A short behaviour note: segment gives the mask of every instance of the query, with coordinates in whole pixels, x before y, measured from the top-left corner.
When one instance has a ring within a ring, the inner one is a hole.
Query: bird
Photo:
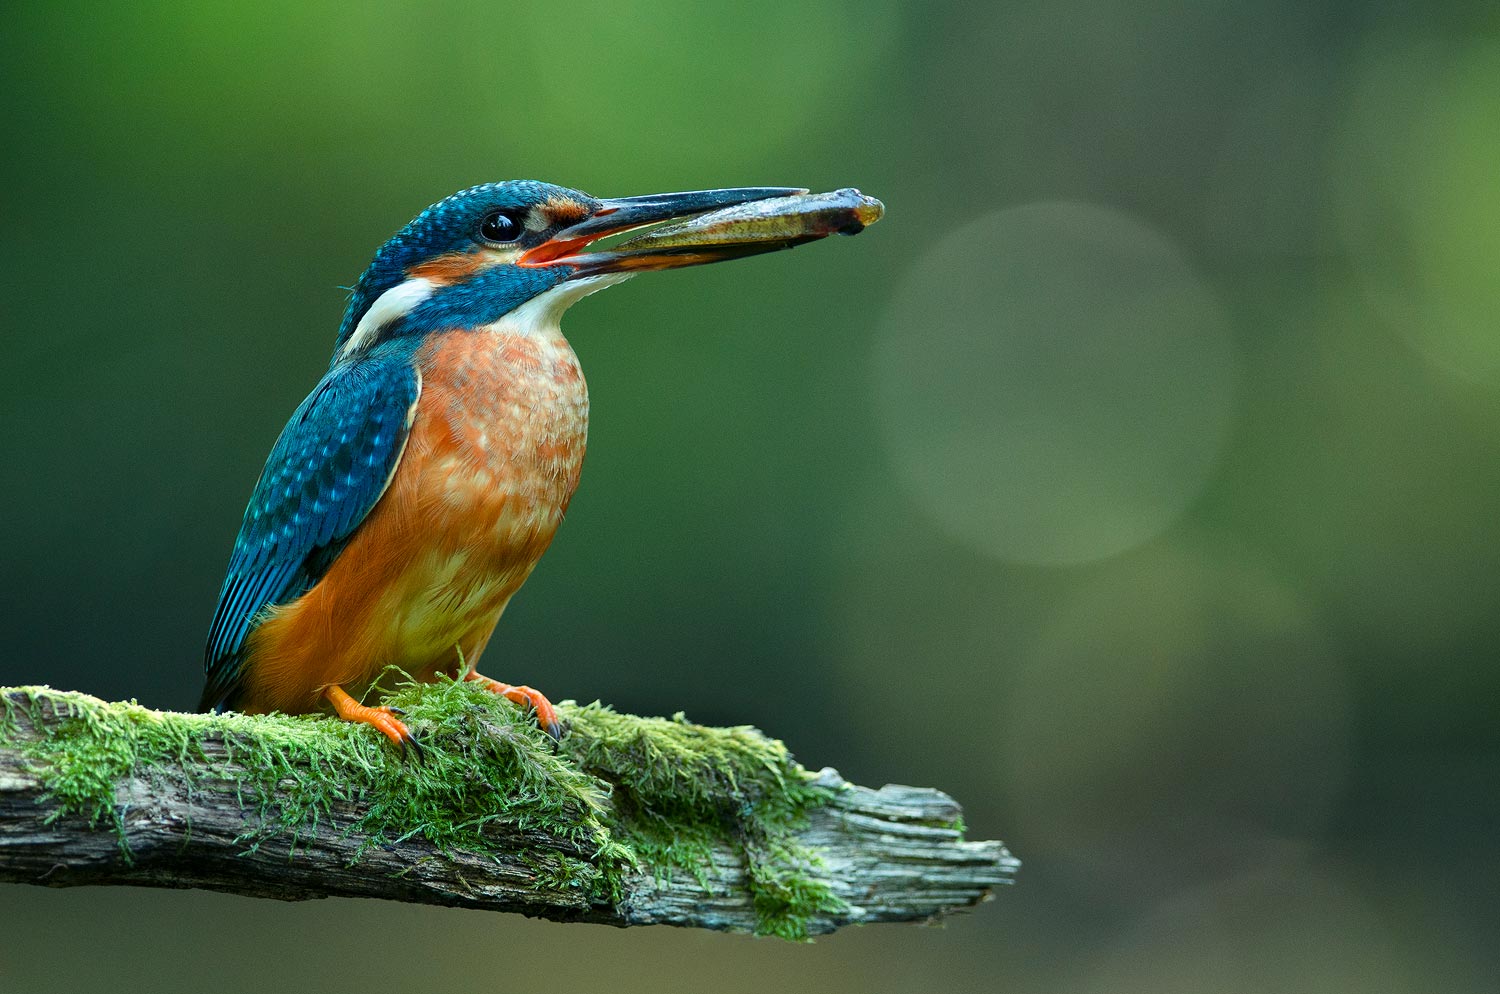
[[[538,690],[482,676],[476,668],[507,605],[554,538],[577,487],[586,445],[590,401],[578,358],[559,328],[562,313],[581,298],[642,272],[713,262],[792,246],[801,240],[678,239],[670,248],[586,251],[599,238],[650,225],[804,193],[802,188],[734,188],[608,199],[553,184],[523,180],[480,184],[427,207],[380,247],[351,290],[327,371],[292,415],[269,454],[243,516],[207,636],[201,711],[299,714],[331,711],[340,718],[372,726],[405,751],[417,742],[398,708],[361,703],[383,672],[397,666],[419,682],[445,676],[473,681],[534,713],[537,724],[556,739],[563,733],[555,706]]]

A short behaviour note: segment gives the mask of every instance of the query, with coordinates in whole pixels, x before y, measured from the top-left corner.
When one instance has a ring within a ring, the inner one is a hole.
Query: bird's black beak
[[[660,194],[602,200],[598,209],[586,219],[556,232],[552,238],[523,254],[519,264],[528,266],[549,265],[568,259],[598,239],[673,219],[692,217],[731,206],[767,199],[806,193],[804,188],[732,188],[726,189]]]
[[[804,198],[806,188],[734,188],[603,200],[599,209],[583,221],[560,230],[546,242],[527,251],[518,262],[523,266],[568,265],[575,269],[574,277],[663,269],[696,265],[786,248],[841,230],[850,230],[848,225],[824,228],[814,223],[788,226],[784,219],[808,214],[801,201],[815,202],[834,195]],[[700,229],[693,222],[657,229],[605,251],[585,252],[586,247],[600,238],[667,221],[696,218],[712,213]],[[708,223],[721,217],[732,218],[738,213],[737,208],[746,215],[723,224]],[[840,195],[854,194],[858,191],[840,191]]]

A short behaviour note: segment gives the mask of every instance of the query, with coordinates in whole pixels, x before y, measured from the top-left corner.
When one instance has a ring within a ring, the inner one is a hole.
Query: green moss
[[[597,704],[570,711],[573,732],[562,745],[579,765],[613,784],[618,829],[645,864],[664,874],[676,869],[697,872],[715,845],[729,844],[744,858],[758,916],[757,933],[806,940],[806,920],[813,916],[847,909],[817,874],[817,857],[795,841],[794,830],[809,807],[827,801],[829,791],[811,785],[812,776],[795,762],[783,744],[750,727],[716,728],[690,724],[680,712],[670,720],[623,715]]]
[[[190,780],[189,791],[232,783],[244,806],[258,813],[242,842],[250,849],[277,835],[295,840],[327,816],[337,802],[359,802],[365,814],[346,831],[362,840],[357,854],[372,846],[419,836],[443,851],[505,853],[507,835],[535,828],[567,841],[567,851],[531,855],[537,889],[582,891],[592,902],[620,901],[625,875],[641,865],[660,875],[685,871],[699,878],[713,848],[728,846],[743,856],[762,934],[805,940],[807,919],[845,908],[818,875],[816,856],[797,843],[794,831],[808,809],[828,799],[782,745],[751,728],[709,728],[688,723],[680,714],[669,720],[622,715],[598,704],[558,706],[569,731],[557,748],[523,711],[471,684],[443,679],[433,684],[403,684],[386,702],[401,707],[424,748],[423,762],[404,761],[377,731],[322,716],[202,715],[156,712],[132,703],[106,704],[88,696],[32,687],[1,693],[0,744],[49,711],[64,717],[46,736],[26,739],[23,751],[46,785],[51,819],[72,813],[113,826],[128,857],[116,786],[126,775]]]

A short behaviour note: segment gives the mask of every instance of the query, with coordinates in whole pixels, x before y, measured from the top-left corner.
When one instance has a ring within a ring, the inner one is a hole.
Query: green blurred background
[[[644,278],[579,305],[565,323],[593,388],[591,452],[567,525],[490,646],[488,669],[553,695],[714,722],[753,722],[856,781],[937,784],[964,801],[974,837],[1003,837],[1026,862],[1017,886],[943,930],[883,926],[804,946],[660,929],[614,930],[379,903],[281,904],[199,893],[3,887],[0,990],[245,990],[707,990],[1153,992],[1494,990],[1496,946],[1500,484],[1500,25],[1491,6],[1288,0],[1028,0],[1000,5],[838,0],[787,5],[578,3],[539,4],[136,3],[86,9],[8,4],[0,80],[5,362],[0,684],[39,682],[179,709],[197,700],[202,640],[243,503],[277,431],[325,366],[348,285],[383,239],[428,203],[473,182],[530,176],[609,196],[728,185],[859,186],[888,203],[888,219],[867,234],[743,263]]]

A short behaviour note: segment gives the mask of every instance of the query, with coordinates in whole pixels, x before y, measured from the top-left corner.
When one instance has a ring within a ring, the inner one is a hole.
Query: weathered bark
[[[56,712],[32,711],[41,728],[24,721],[0,750],[0,880],[55,886],[118,884],[207,889],[285,900],[346,896],[519,912],[532,916],[618,925],[664,924],[736,931],[754,930],[757,919],[741,856],[725,844],[695,873],[645,865],[627,876],[622,900],[604,904],[577,889],[539,887],[535,868],[553,855],[589,859],[574,842],[542,832],[496,828],[505,844],[503,857],[439,851],[420,838],[369,847],[355,859],[362,840],[348,831],[361,815],[359,804],[342,804],[297,835],[271,834],[249,852],[243,842],[258,810],[222,778],[188,788],[197,778],[156,771],[123,776],[115,792],[120,827],[70,814],[48,822],[57,810],[45,797],[44,776],[24,757],[25,745],[61,719]],[[962,811],[950,797],[934,789],[889,785],[879,790],[847,786],[835,771],[825,768],[817,782],[838,789],[829,803],[811,810],[797,836],[822,862],[814,872],[848,908],[807,922],[809,934],[823,933],[847,924],[884,921],[928,921],[987,899],[995,886],[1010,882],[1018,863],[999,841],[964,841],[956,828]],[[203,743],[205,759],[230,764],[222,744],[210,738]]]

